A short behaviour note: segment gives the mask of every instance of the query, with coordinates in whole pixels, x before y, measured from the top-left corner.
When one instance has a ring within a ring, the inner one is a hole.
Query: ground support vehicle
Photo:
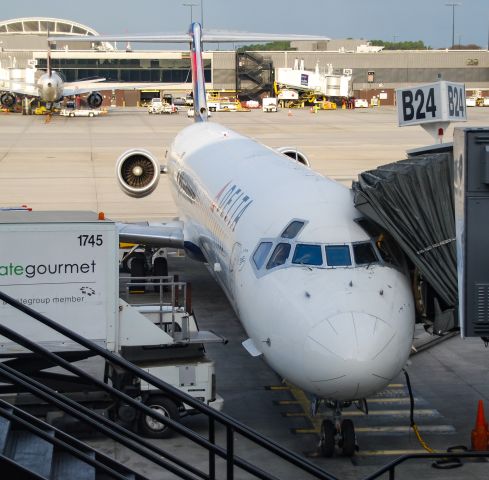
[[[262,110],[265,112],[277,112],[278,110],[278,103],[277,98],[271,97],[266,97],[262,99]]]
[[[213,362],[205,356],[205,344],[225,341],[213,332],[200,332],[191,310],[187,285],[167,276],[150,277],[135,276],[145,272],[140,261],[132,261],[131,277],[125,276],[119,289],[119,244],[116,224],[91,212],[52,212],[0,211],[0,290],[69,329],[127,360],[215,409],[222,409],[222,399],[217,395]],[[94,353],[54,331],[45,327],[4,303],[0,307],[1,323],[72,363],[83,361],[85,369],[92,370],[108,384],[176,420],[193,412],[189,407],[169,397],[133,376],[108,363],[95,365]],[[0,361],[14,362],[17,368],[31,377],[110,417],[118,422],[152,437],[166,437],[171,433],[166,426],[109,396],[86,381],[48,370],[53,365],[6,338],[0,337]],[[59,418],[59,412],[24,393],[18,393],[17,404],[28,405],[32,412],[50,418]],[[151,291],[152,295],[135,304],[134,296],[137,289]],[[153,272],[164,272],[165,259],[159,256],[154,259]],[[12,385],[1,385],[0,393],[13,394],[18,392]],[[124,298],[131,299],[132,306]]]
[[[151,114],[169,114],[178,113],[178,110],[175,105],[164,102],[158,99],[154,99],[148,107],[148,113]]]
[[[322,100],[318,100],[314,101],[314,106],[317,106],[318,109],[323,110],[336,110],[338,105],[334,102],[329,101],[324,99]]]
[[[63,109],[59,112],[61,116],[74,117],[93,117],[98,116],[107,112],[104,112],[98,109]]]
[[[208,110],[211,112],[219,112],[238,111],[239,109],[239,102],[235,101],[229,101],[219,100],[217,101],[212,101],[208,102]]]

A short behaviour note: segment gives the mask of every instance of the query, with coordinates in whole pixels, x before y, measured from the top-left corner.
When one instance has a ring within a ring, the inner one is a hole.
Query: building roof
[[[61,35],[90,36],[99,35],[94,29],[84,25],[70,20],[42,17],[29,17],[27,18],[21,18],[6,20],[0,22],[0,34],[23,34],[25,35],[40,34]]]

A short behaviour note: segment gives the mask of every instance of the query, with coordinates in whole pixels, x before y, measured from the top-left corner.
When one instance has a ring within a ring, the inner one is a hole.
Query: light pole
[[[455,42],[455,7],[460,6],[461,6],[461,3],[457,3],[453,2],[451,3],[447,3],[444,5],[451,7],[452,7],[452,49],[454,48]]]
[[[190,22],[192,25],[193,21],[193,7],[198,5],[199,4],[191,3],[183,3],[182,6],[189,7],[190,7]]]
[[[200,1],[201,11],[201,25],[203,29],[204,26],[204,21],[203,4],[203,0]]]

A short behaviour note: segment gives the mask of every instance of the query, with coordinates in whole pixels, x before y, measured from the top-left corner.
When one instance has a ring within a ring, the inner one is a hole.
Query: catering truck
[[[224,340],[212,332],[199,331],[195,316],[184,307],[187,303],[185,284],[167,278],[158,280],[160,287],[159,301],[150,305],[131,305],[119,297],[119,241],[116,223],[91,212],[60,212],[0,211],[0,290],[18,301],[110,351],[121,356],[166,382],[217,409],[222,409],[222,400],[215,390],[214,364],[206,357],[204,344]],[[2,324],[53,352],[69,357],[71,361],[85,360],[90,356],[85,348],[22,313],[4,302],[0,302],[0,320]],[[120,379],[110,365],[105,365],[105,380],[131,392],[131,396],[141,398],[144,403],[159,411],[165,411],[175,419],[192,412],[187,405],[165,397],[152,386],[125,373]],[[0,336],[0,361],[14,358],[25,359],[29,353],[25,348]],[[143,415],[136,424],[146,436],[165,437],[170,433],[168,427]],[[75,396],[80,393],[80,385],[71,385],[64,379],[63,389]],[[121,410],[112,402],[108,403],[109,414],[113,417]],[[40,361],[39,372],[32,371],[31,359],[29,375],[36,377],[47,366]],[[165,303],[162,293],[163,287],[171,300]],[[91,392],[91,399],[96,398],[99,406],[101,401],[96,392]]]

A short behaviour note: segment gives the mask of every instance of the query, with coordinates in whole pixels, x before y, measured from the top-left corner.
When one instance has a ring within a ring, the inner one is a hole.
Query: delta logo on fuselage
[[[221,217],[229,228],[234,231],[243,214],[254,201],[236,184],[230,181],[220,190],[211,206],[211,211],[215,213]]]

